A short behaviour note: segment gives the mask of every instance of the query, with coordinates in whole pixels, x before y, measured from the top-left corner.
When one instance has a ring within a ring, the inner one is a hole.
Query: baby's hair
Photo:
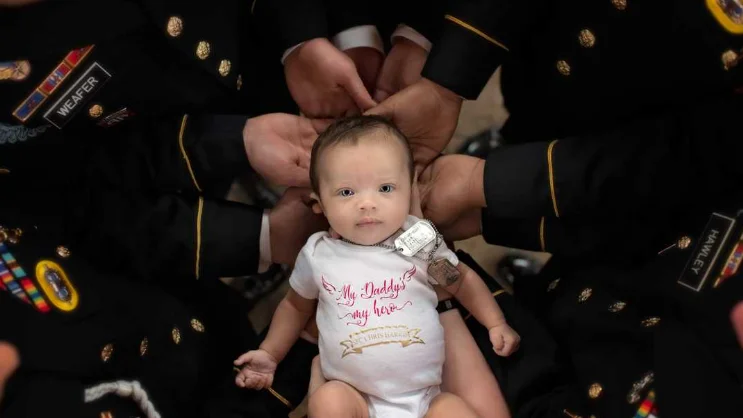
[[[414,172],[414,166],[412,153],[407,139],[403,133],[390,121],[382,116],[372,115],[360,115],[339,119],[329,126],[317,139],[313,146],[311,154],[310,171],[310,177],[311,185],[314,191],[319,194],[319,189],[318,166],[319,158],[325,150],[336,145],[343,144],[347,144],[356,145],[361,137],[367,133],[378,130],[386,130],[388,134],[400,141],[407,153],[407,159],[411,182],[413,180]]]

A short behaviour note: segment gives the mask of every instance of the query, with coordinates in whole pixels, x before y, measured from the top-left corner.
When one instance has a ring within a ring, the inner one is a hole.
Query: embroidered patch
[[[715,264],[726,242],[735,223],[735,219],[717,213],[713,213],[710,217],[704,231],[700,236],[696,246],[680,277],[677,282],[681,285],[697,292],[701,290],[710,274],[711,269]]]
[[[40,106],[62,83],[71,72],[89,53],[93,48],[93,46],[86,47],[70,51],[58,65],[16,109],[12,115],[22,122],[24,122],[30,118]]]
[[[67,275],[60,265],[52,261],[46,260],[42,260],[37,263],[35,268],[36,278],[42,290],[51,303],[60,310],[65,311],[72,311],[77,307],[79,300],[79,296],[77,291],[72,284]]]
[[[46,131],[49,125],[45,125],[33,128],[29,128],[22,125],[8,125],[0,122],[0,146],[7,143],[12,144],[25,141],[30,138],[36,137]]]
[[[24,60],[20,61],[0,62],[0,81],[16,81],[16,82],[25,80],[31,72],[31,66],[29,61]]]
[[[98,123],[99,126],[106,128],[111,127],[127,119],[135,114],[135,113],[131,111],[126,108],[123,108],[107,116]]]
[[[72,118],[95,94],[112,76],[98,63],[94,61],[88,68],[76,81],[47,111],[44,115],[45,119],[58,128],[61,128],[69,122]]]
[[[0,276],[7,289],[18,298],[28,303],[32,302],[36,309],[41,312],[46,313],[50,311],[50,307],[42,297],[34,283],[28,277],[25,271],[18,263],[12,254],[10,253],[6,244],[0,242]]]
[[[724,28],[729,32],[736,34],[743,34],[743,0],[706,0],[707,7],[718,22]]]

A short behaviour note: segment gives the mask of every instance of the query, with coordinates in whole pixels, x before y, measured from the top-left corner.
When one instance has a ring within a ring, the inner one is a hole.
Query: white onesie
[[[326,379],[343,381],[353,386],[368,399],[370,417],[418,418],[424,416],[432,398],[439,393],[444,357],[444,336],[436,309],[437,297],[426,272],[429,263],[418,258],[406,257],[393,250],[377,246],[362,246],[331,238],[326,231],[311,236],[299,255],[289,283],[300,296],[309,299],[318,299],[317,320],[322,371]],[[442,243],[433,259],[445,257],[454,265],[458,264],[457,256]],[[407,229],[419,220],[410,215],[402,229]],[[430,244],[418,254],[428,253],[434,245]],[[385,243],[393,246],[392,239]]]

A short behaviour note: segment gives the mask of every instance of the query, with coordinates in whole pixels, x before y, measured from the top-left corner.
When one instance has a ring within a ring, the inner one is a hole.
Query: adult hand
[[[421,204],[424,216],[432,221],[447,240],[453,241],[469,238],[481,234],[481,210],[485,205],[483,185],[484,165],[485,161],[479,158],[463,155],[446,155],[437,159],[424,170],[419,179],[419,189]]]
[[[355,65],[357,71],[366,89],[370,92],[374,90],[384,58],[383,54],[376,49],[369,47],[357,47],[346,50],[345,52]]]
[[[268,181],[277,185],[289,187],[308,187],[310,183],[309,178],[309,167],[311,148],[318,135],[331,122],[327,120],[315,120],[293,115],[280,113],[274,113],[248,119],[243,131],[243,138],[247,155],[251,165],[256,171]]]
[[[424,78],[393,95],[367,113],[381,115],[391,119],[408,138],[412,149],[415,163],[418,169],[423,169],[435,158],[439,156],[450,140],[456,128],[462,101],[461,97],[439,85]]]
[[[305,115],[311,117],[335,117],[357,113],[364,111],[376,105],[363,83],[351,58],[339,50],[324,38],[316,38],[305,43],[294,50],[286,59],[284,63],[284,70],[288,88],[293,98]]]
[[[385,59],[379,76],[376,80],[376,86],[373,98],[380,103],[392,95],[420,80],[421,76],[420,74],[428,56],[428,52],[422,47],[406,38],[398,38]]]
[[[18,367],[20,362],[18,352],[14,346],[4,341],[0,341],[0,400],[2,400],[4,392],[5,385]]]
[[[323,216],[313,213],[311,208],[310,189],[291,188],[286,190],[283,196],[269,213],[271,254],[273,263],[293,265],[297,256],[309,237],[314,233],[329,228],[328,224]]]
[[[731,313],[731,321],[741,347],[743,350],[743,302],[739,302],[734,308]]]

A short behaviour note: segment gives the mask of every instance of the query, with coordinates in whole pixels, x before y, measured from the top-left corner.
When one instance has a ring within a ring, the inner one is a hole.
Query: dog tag
[[[446,258],[439,258],[429,264],[427,271],[429,276],[442,286],[450,286],[458,280],[460,276],[459,270]]]
[[[425,221],[419,221],[407,230],[396,239],[394,243],[396,248],[400,249],[403,255],[410,257],[412,257],[427,245],[435,240],[437,235],[435,230],[431,224]]]

